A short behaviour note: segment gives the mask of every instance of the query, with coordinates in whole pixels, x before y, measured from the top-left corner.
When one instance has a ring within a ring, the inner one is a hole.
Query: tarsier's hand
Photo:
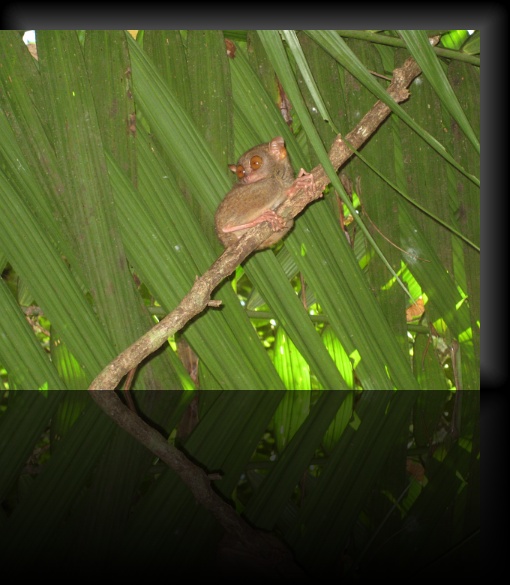
[[[293,197],[298,191],[302,190],[309,191],[313,191],[315,185],[313,175],[307,172],[301,167],[297,177],[291,187],[288,189],[286,193],[289,198]]]

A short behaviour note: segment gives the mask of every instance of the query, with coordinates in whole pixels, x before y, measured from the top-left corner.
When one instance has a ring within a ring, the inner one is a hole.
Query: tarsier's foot
[[[259,218],[260,222],[264,221],[268,221],[273,231],[277,232],[283,229],[287,226],[287,222],[285,219],[278,215],[273,210],[268,210],[262,214]]]
[[[291,187],[286,192],[288,198],[293,197],[297,192],[301,190],[310,191],[314,189],[314,179],[312,174],[307,172],[301,167],[297,177]]]
[[[287,227],[287,221],[272,210],[267,210],[259,216],[253,220],[249,222],[243,224],[231,226],[226,226],[222,228],[223,233],[228,233],[247,229],[255,226],[267,220],[274,232],[279,231]]]

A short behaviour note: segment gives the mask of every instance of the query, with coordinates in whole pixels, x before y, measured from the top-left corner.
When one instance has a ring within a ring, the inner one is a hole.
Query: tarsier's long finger
[[[294,196],[298,191],[303,190],[309,191],[314,189],[314,179],[312,174],[307,172],[302,168],[301,168],[292,186],[288,189],[286,193],[289,198]]]

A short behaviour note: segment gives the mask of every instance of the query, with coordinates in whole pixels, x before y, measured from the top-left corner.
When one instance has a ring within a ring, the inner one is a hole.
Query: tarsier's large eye
[[[257,170],[262,166],[263,160],[260,156],[256,155],[252,157],[250,161],[250,165],[252,170]]]
[[[241,165],[237,165],[236,170],[236,174],[239,179],[242,179],[245,175],[245,171],[243,166]]]

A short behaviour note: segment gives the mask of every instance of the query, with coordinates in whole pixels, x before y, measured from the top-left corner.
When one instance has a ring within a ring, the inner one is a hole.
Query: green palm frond
[[[448,66],[453,79],[422,36],[404,30],[401,37],[424,66],[424,74],[411,87],[412,98],[402,107],[388,101],[397,116],[386,123],[357,157],[340,171],[357,186],[348,196],[325,155],[337,130],[345,134],[379,97],[387,100],[382,80],[376,81],[371,71],[389,72],[407,53],[364,41],[342,38],[331,31],[249,33],[229,60],[219,31],[182,34],[151,30],[142,36],[145,50],[122,32],[89,32],[82,47],[75,32],[42,31],[38,36],[39,62],[34,62],[16,33],[3,33],[4,44],[3,109],[3,249],[10,266],[26,283],[61,341],[77,359],[87,381],[152,323],[132,282],[130,266],[160,305],[170,311],[220,251],[212,229],[214,209],[230,185],[226,163],[254,143],[283,134],[294,164],[307,168],[315,161],[323,162],[341,199],[332,191],[304,212],[284,244],[306,284],[353,363],[362,388],[419,388],[409,366],[404,299],[392,280],[406,266],[427,296],[427,323],[447,325],[440,333],[461,343],[463,386],[477,387],[478,334],[476,268],[479,239],[476,177],[479,171],[478,155],[469,148],[479,128],[476,100],[463,98],[462,91],[477,91],[477,68],[453,61]],[[200,362],[202,388],[283,388],[282,383],[229,283],[216,291],[224,306],[221,311],[208,311],[183,332]],[[345,383],[295,293],[293,284],[272,251],[250,257],[241,272],[258,292],[324,387],[345,388]],[[135,387],[182,387],[184,373],[170,348],[141,368]],[[362,271],[338,225],[338,203],[345,203],[361,231],[353,236],[377,252]],[[283,89],[292,102],[293,132],[279,113],[275,97]],[[349,197],[358,196],[369,220],[354,210]],[[98,66],[99,55],[108,55],[109,72]],[[177,77],[169,58],[189,74]],[[6,368],[16,380],[16,359]],[[13,76],[19,61],[23,64],[23,75]],[[270,74],[258,77],[257,63]],[[215,335],[222,345],[210,346]],[[17,239],[20,228],[27,236]]]

